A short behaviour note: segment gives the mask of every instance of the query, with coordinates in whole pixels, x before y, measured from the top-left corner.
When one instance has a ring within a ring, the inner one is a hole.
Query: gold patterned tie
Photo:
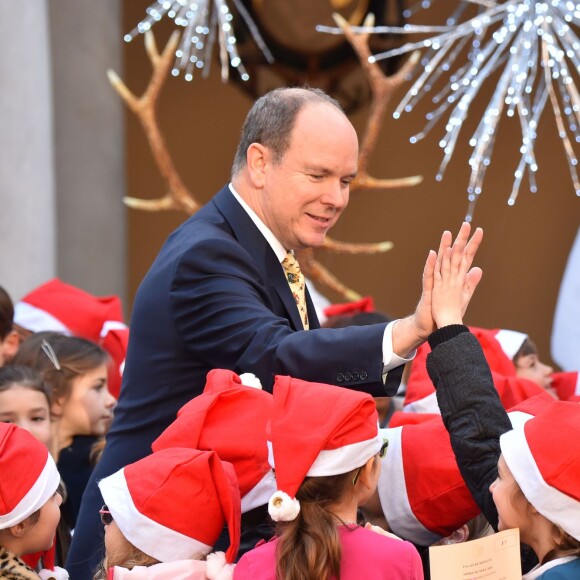
[[[298,310],[302,320],[305,331],[309,329],[309,325],[305,295],[305,279],[302,273],[298,262],[292,252],[288,252],[286,256],[282,262],[282,266],[286,275],[287,280],[297,305]]]

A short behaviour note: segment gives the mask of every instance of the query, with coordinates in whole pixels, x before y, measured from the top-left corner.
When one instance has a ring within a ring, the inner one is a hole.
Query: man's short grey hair
[[[272,151],[274,163],[279,163],[282,159],[289,146],[291,134],[297,115],[306,104],[315,103],[325,103],[335,107],[340,111],[344,113],[340,103],[320,89],[307,87],[297,88],[284,87],[273,90],[258,99],[250,110],[245,120],[232,168],[232,175],[234,175],[246,165],[247,150],[252,143],[258,143],[267,147]]]

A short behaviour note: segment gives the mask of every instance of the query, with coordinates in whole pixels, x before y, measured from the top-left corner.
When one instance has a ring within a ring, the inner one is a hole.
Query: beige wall
[[[538,193],[530,194],[524,181],[516,206],[506,205],[518,159],[518,127],[514,121],[502,123],[493,160],[473,222],[484,229],[485,237],[476,262],[484,269],[484,278],[468,311],[467,323],[480,326],[510,328],[528,332],[535,339],[544,357],[549,360],[549,341],[558,290],[566,259],[580,222],[580,201],[573,190],[552,114],[548,111],[540,125],[536,153],[539,164]],[[320,260],[352,288],[375,297],[377,307],[399,317],[411,312],[419,296],[421,272],[429,248],[436,248],[442,229],[457,230],[467,210],[466,189],[469,173],[467,163],[469,151],[465,144],[482,112],[474,110],[462,134],[462,141],[442,183],[433,179],[441,158],[437,142],[444,128],[437,126],[435,133],[420,144],[411,145],[408,138],[423,126],[419,109],[403,120],[386,119],[370,170],[381,178],[423,174],[423,184],[410,189],[353,194],[349,208],[331,234],[341,240],[364,242],[392,240],[396,247],[384,256],[355,257],[319,254]],[[192,83],[170,78],[159,102],[159,118],[176,165],[187,185],[201,202],[207,201],[227,180],[242,121],[252,102],[236,85],[220,83],[216,66],[209,80],[195,79]],[[128,212],[129,236],[129,298],[133,297],[139,284],[166,237],[186,216],[172,212],[149,214],[132,210]],[[127,114],[127,194],[140,197],[156,197],[164,193],[162,180],[152,162],[143,133],[136,120]],[[138,92],[146,86],[150,70],[140,38],[125,47],[125,78],[129,87]],[[128,31],[141,17],[148,2],[125,2],[124,31]],[[350,119],[361,134],[367,109],[358,112]],[[166,38],[172,27],[162,22],[157,33],[160,43]]]

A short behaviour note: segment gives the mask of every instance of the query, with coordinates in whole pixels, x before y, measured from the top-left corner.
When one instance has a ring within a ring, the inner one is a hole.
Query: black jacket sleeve
[[[497,465],[500,454],[499,437],[511,429],[511,424],[496,391],[488,364],[477,339],[463,325],[452,325],[440,329],[432,334],[428,340],[433,350],[427,357],[427,370],[434,385],[443,421],[450,435],[451,444],[461,473],[476,502],[494,529],[497,530],[498,514],[488,487],[497,478]]]

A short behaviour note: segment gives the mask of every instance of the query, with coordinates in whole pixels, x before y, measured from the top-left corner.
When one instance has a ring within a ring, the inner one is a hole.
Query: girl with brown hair
[[[278,376],[274,386],[274,409],[268,434],[269,460],[275,471],[278,490],[269,501],[269,513],[278,524],[277,538],[243,555],[234,571],[234,579],[284,580],[325,579],[339,578],[343,580],[363,578],[398,580],[423,580],[420,556],[411,543],[357,524],[357,509],[376,489],[381,466],[380,459],[388,447],[379,435],[376,406],[370,395],[332,386]]]

